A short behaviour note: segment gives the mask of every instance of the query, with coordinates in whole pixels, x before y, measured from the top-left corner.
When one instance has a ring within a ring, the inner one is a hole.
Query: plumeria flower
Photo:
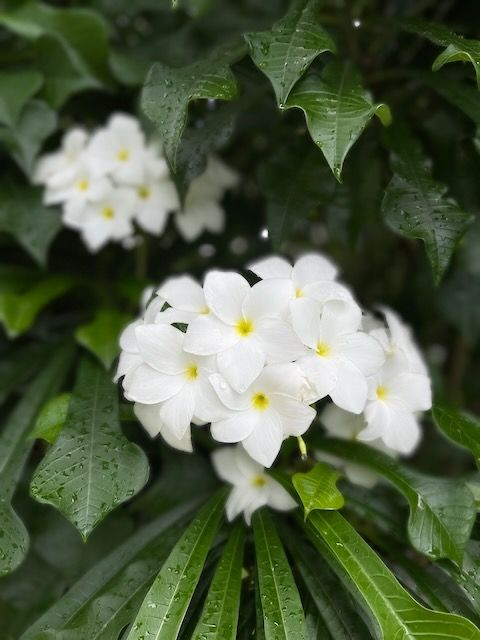
[[[187,324],[199,316],[207,315],[211,312],[206,301],[204,291],[202,287],[199,283],[189,276],[178,276],[167,279],[158,289],[157,294],[165,300],[175,313],[176,322],[181,322]]]
[[[428,376],[418,373],[411,373],[400,360],[391,358],[385,363],[380,372],[370,378],[368,397],[364,413],[367,427],[358,434],[358,440],[369,442],[380,438],[387,447],[406,455],[412,453],[419,441],[421,434],[417,413],[430,409],[432,404],[431,389],[431,384]]]
[[[158,415],[160,422],[180,440],[184,437],[194,417],[206,422],[224,413],[223,407],[209,382],[209,376],[215,372],[214,359],[186,353],[183,348],[185,335],[182,331],[170,325],[141,323],[133,328],[142,363],[130,369],[123,379],[124,392],[127,399],[144,404],[159,405]]]
[[[101,176],[108,174],[117,182],[135,186],[143,184],[145,177],[146,154],[144,136],[136,119],[125,114],[115,114],[108,122],[107,127],[96,132],[92,137],[88,146],[87,155],[92,168],[96,175]]]
[[[57,179],[61,181],[68,180],[75,170],[76,165],[84,150],[88,139],[88,134],[83,128],[74,128],[65,134],[63,138],[60,150],[56,152],[42,156],[38,161],[35,168],[33,179],[34,184],[45,184],[49,186],[52,179]]]
[[[359,414],[364,409],[367,397],[367,377],[377,373],[385,359],[383,350],[375,339],[359,330],[361,322],[361,310],[352,306],[345,308],[340,301],[331,301],[326,303],[320,318],[313,313],[305,313],[297,327],[297,333],[309,350],[309,354],[297,361],[307,377],[311,382],[319,399],[329,395],[335,404],[344,409]]]
[[[103,199],[112,189],[112,185],[109,179],[105,177],[98,177],[94,175],[90,166],[82,157],[68,172],[59,173],[51,177],[47,188],[44,195],[44,203],[48,205],[68,202],[70,206],[82,206],[88,202]]]
[[[211,431],[213,438],[219,442],[232,443],[240,442],[249,455],[260,464],[270,468],[278,454],[284,439],[290,436],[300,436],[308,429],[316,414],[315,410],[302,401],[302,393],[306,383],[298,367],[293,363],[266,366],[252,385],[242,393],[236,393],[219,373],[210,376],[210,381],[226,410],[222,419],[212,420]]]
[[[363,415],[354,414],[343,410],[333,404],[329,404],[325,408],[319,418],[326,430],[328,435],[341,439],[355,441],[361,431],[365,429],[366,425]],[[375,472],[361,465],[337,457],[323,451],[315,451],[315,457],[319,460],[327,462],[344,471],[346,476],[351,482],[371,489],[379,481],[379,475]],[[396,452],[387,447],[381,440],[373,440],[368,443],[371,447],[395,458]]]
[[[234,486],[227,500],[226,507],[227,518],[230,522],[243,512],[246,523],[250,526],[252,514],[258,509],[264,506],[268,506],[280,511],[288,511],[296,508],[297,504],[289,494],[279,483],[264,472],[264,467],[251,459],[242,448],[238,447],[225,447],[212,452],[212,462],[216,472],[221,479]]]
[[[281,362],[291,362],[304,353],[304,348],[288,323],[282,318],[287,312],[285,305],[284,284],[281,280],[261,281],[251,288],[247,281],[238,273],[213,271],[205,277],[204,288],[205,300],[210,313],[198,317],[188,326],[185,343],[185,349],[193,354],[202,355],[217,355],[217,365],[219,370],[233,388],[239,392],[245,391],[259,375],[266,363]]]
[[[179,200],[176,188],[173,182],[167,174],[161,177],[156,177],[147,170],[145,180],[135,188],[136,200],[134,207],[137,222],[144,230],[154,235],[160,235],[164,230],[170,213],[179,207]]]
[[[66,226],[79,230],[85,243],[91,252],[96,252],[111,240],[119,241],[130,236],[134,232],[132,223],[134,194],[131,189],[120,188],[112,189],[100,199],[82,204],[70,201],[64,209],[63,220]]]
[[[181,437],[177,436],[176,432],[171,429],[163,422],[160,414],[163,403],[150,405],[148,404],[134,403],[134,412],[136,416],[148,433],[153,438],[159,435],[164,439],[167,444],[176,449],[187,452],[193,452],[191,436],[191,428],[189,424]]]

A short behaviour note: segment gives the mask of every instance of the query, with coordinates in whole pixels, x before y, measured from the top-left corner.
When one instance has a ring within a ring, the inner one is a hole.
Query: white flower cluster
[[[235,486],[227,510],[230,517],[243,510],[248,520],[254,508],[264,503],[281,509],[293,506],[279,487],[267,480],[262,467],[272,466],[286,437],[304,435],[317,414],[312,404],[328,395],[338,409],[358,417],[362,426],[354,433],[358,439],[383,445],[400,453],[410,453],[419,440],[418,413],[431,407],[430,379],[408,331],[391,311],[385,311],[387,326],[379,326],[363,315],[351,292],[337,280],[337,269],[328,259],[318,254],[301,257],[293,266],[281,257],[267,258],[248,267],[261,279],[253,286],[237,272],[209,271],[202,286],[188,276],[172,277],[159,288],[141,319],[128,326],[121,337],[122,352],[116,378],[123,377],[124,396],[135,403],[135,413],[152,437],[160,433],[171,446],[191,452],[191,425],[210,425],[211,436],[220,443],[239,443],[227,453],[214,453],[214,463],[220,475]],[[324,422],[329,430],[335,432],[335,418]],[[336,435],[346,437],[339,426]]]
[[[209,158],[206,171],[192,181],[182,207],[159,144],[148,144],[138,120],[126,114],[114,114],[105,126],[90,134],[79,128],[71,130],[64,136],[60,150],[39,158],[33,178],[34,182],[45,186],[44,201],[46,205],[62,204],[63,210],[63,221],[66,226],[78,230],[90,252],[96,252],[110,241],[122,242],[127,246],[132,243],[135,232],[134,223],[150,234],[162,235],[170,213],[174,214],[175,223],[181,235],[188,241],[193,241],[205,230],[218,234],[224,229],[225,215],[220,203],[225,191],[236,184],[237,176],[216,157]]]

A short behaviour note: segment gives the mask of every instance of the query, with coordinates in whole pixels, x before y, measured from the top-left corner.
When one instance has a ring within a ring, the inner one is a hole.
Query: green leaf
[[[312,470],[306,473],[297,473],[292,476],[292,482],[302,502],[304,509],[304,516],[306,520],[313,510],[320,509],[341,509],[344,504],[344,499],[336,484],[341,475],[338,471],[326,464],[319,462]]]
[[[0,72],[0,123],[11,128],[15,127],[20,114],[29,99],[39,90],[43,83],[43,79],[42,75],[34,71],[19,71],[15,72]]]
[[[172,551],[162,567],[143,603],[132,627],[127,640],[141,640],[145,638],[152,640],[173,640],[177,637],[189,604],[201,575],[207,555],[211,547],[222,517],[225,503],[225,490],[221,490],[201,509]]]
[[[0,286],[0,320],[10,337],[15,337],[26,331],[32,326],[41,310],[52,301],[59,297],[72,287],[73,281],[67,276],[50,276],[40,281],[32,287],[26,290],[2,291]]]
[[[51,349],[50,345],[38,342],[30,342],[18,347],[14,345],[7,353],[2,355],[0,362],[0,404],[4,402],[9,396],[9,395],[31,379],[40,366],[47,358]]]
[[[117,637],[121,630],[132,622],[145,595],[158,570],[158,564],[164,560],[176,542],[198,506],[198,499],[183,502],[141,528],[97,563],[36,621],[22,636],[22,640],[33,640],[61,638],[68,640],[110,640]]]
[[[407,499],[410,509],[410,515],[408,523],[408,531],[411,542],[417,550],[432,558],[449,558],[461,566],[464,549],[469,538],[476,515],[474,496],[462,481],[427,476],[403,465],[385,454],[357,442],[352,442],[331,438],[323,438],[318,442],[322,450],[380,473],[392,483]]]
[[[480,632],[473,623],[456,615],[430,610],[417,603],[403,588],[381,560],[348,522],[338,512],[315,511],[304,526],[310,539],[335,572],[339,574],[345,585],[373,619],[378,630],[377,637],[382,639],[409,640],[416,640],[423,638],[430,640],[480,640]]]
[[[303,147],[298,150],[290,149],[274,155],[265,164],[261,165],[258,178],[260,186],[267,199],[267,220],[269,232],[269,237],[275,250],[279,251],[290,236],[297,220],[305,219],[321,204],[333,196],[335,182],[316,149],[306,153]]]
[[[443,284],[439,292],[439,309],[442,316],[453,326],[457,328],[469,343],[475,344],[480,337],[480,277],[476,274],[472,274],[466,273],[462,270],[456,269],[447,280]]]
[[[124,328],[131,320],[131,316],[112,308],[102,308],[97,311],[94,319],[90,323],[83,325],[76,330],[75,335],[77,342],[91,352],[103,365],[105,369],[109,370],[113,362],[120,352],[119,339],[120,334]]]
[[[70,364],[72,352],[71,346],[69,345],[54,352],[39,374],[30,385],[22,399],[16,406],[5,425],[0,438],[0,576],[13,571],[22,561],[28,548],[29,540],[26,528],[12,507],[11,501],[32,445],[26,438],[34,420],[43,403],[58,389]]]
[[[254,513],[252,520],[253,526],[260,597],[263,613],[265,640],[307,640],[307,633],[302,605],[298,591],[281,542],[270,515],[266,510],[262,509]]]
[[[308,75],[295,86],[286,103],[287,108],[297,107],[303,110],[311,137],[322,151],[336,178],[340,181],[344,161],[349,151],[373,116],[377,115],[384,125],[390,124],[391,118],[389,108],[384,104],[374,104],[369,93],[362,87],[359,74],[349,63],[331,62],[324,69],[320,77],[312,73]]]
[[[240,601],[244,539],[245,532],[243,523],[239,523],[235,527],[230,536],[218,565],[199,621],[192,636],[192,640],[235,640],[237,636],[237,629]]]
[[[158,62],[151,67],[143,88],[141,103],[143,111],[155,125],[164,146],[164,152],[174,173],[177,169],[177,152],[186,123],[189,103],[197,99],[211,99],[230,100],[238,94],[238,85],[229,65],[244,56],[244,47],[224,46],[215,50],[206,58],[183,68],[172,68]]]
[[[129,442],[122,434],[118,418],[117,389],[106,372],[92,361],[85,359],[80,366],[76,383],[68,411],[66,423],[57,440],[35,472],[31,486],[31,493],[40,502],[53,505],[79,530],[83,538],[87,538],[97,524],[103,520],[110,511],[136,494],[148,480],[149,469],[146,456],[138,446]]]
[[[57,126],[57,114],[44,102],[36,99],[29,101],[21,113],[17,124],[13,127],[0,127],[0,141],[8,150],[17,164],[24,172],[29,179],[32,174],[35,161],[43,143],[50,134],[54,132]]]
[[[265,73],[271,82],[274,89],[279,108],[283,108],[290,92],[295,84],[305,72],[315,58],[325,51],[336,52],[335,43],[329,35],[318,23],[318,17],[322,3],[321,0],[295,0],[287,14],[268,31],[245,34],[245,38],[250,48],[250,54],[257,67]]]
[[[432,67],[433,71],[437,71],[445,64],[458,61],[463,62],[470,62],[475,70],[478,88],[480,89],[480,41],[465,38],[456,34],[443,25],[432,23],[417,19],[412,19],[401,22],[402,26],[407,30],[425,37],[437,45],[447,47],[434,61]]]
[[[43,3],[31,0],[16,4],[11,10],[0,13],[0,24],[25,39],[34,41],[46,35],[53,37],[61,43],[65,53],[71,60],[75,60],[77,66],[83,70],[85,74],[89,74],[107,83],[111,77],[108,59],[108,41],[107,26],[99,13],[83,8],[56,8]]]
[[[51,444],[55,442],[66,421],[70,402],[72,395],[71,393],[64,393],[49,400],[44,406],[39,414],[32,430],[28,437],[31,439],[41,438]]]
[[[469,450],[475,458],[478,466],[480,466],[480,422],[473,416],[466,413],[462,413],[439,406],[433,407],[433,417],[436,424],[443,433],[451,440],[457,444]]]
[[[404,127],[395,127],[388,137],[388,146],[392,152],[391,165],[394,174],[386,190],[382,205],[382,213],[388,225],[396,232],[407,237],[423,240],[432,267],[434,280],[438,284],[447,268],[456,245],[472,221],[472,217],[463,211],[454,199],[446,196],[447,187],[432,178],[430,164],[423,156],[417,142]]]
[[[462,111],[478,126],[480,126],[480,95],[474,87],[449,77],[448,75],[443,74],[439,76],[430,72],[424,72],[416,71],[413,75],[435,91],[454,106]]]
[[[55,209],[42,206],[42,189],[21,185],[11,180],[0,185],[0,230],[11,234],[39,265],[45,265],[48,251],[53,240],[60,230],[62,225],[60,213]]]
[[[468,596],[478,615],[480,615],[480,542],[476,540],[472,540],[468,543],[461,568],[446,561],[442,561],[441,566],[444,571],[455,580],[461,588]]]

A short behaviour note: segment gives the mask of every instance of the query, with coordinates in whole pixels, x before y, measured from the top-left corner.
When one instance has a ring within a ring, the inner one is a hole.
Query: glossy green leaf
[[[453,32],[444,25],[432,23],[417,19],[410,19],[402,22],[403,27],[409,31],[420,35],[428,39],[432,42],[440,46],[446,47],[444,51],[434,60],[432,67],[433,71],[437,71],[443,66],[448,63],[455,62],[470,62],[474,69],[476,76],[478,88],[480,89],[480,41],[466,38]]]
[[[305,597],[303,601],[306,601],[304,608],[307,632],[307,636],[309,640],[333,640],[331,635],[329,633],[324,621],[318,610],[310,598]]]
[[[451,104],[462,111],[478,126],[480,126],[480,94],[476,88],[464,82],[461,82],[444,74],[440,75],[429,72],[424,72],[416,71],[413,75],[435,91]]]
[[[283,547],[270,515],[266,510],[262,509],[254,513],[252,520],[254,534],[255,548],[260,597],[263,613],[265,640],[307,640],[307,633],[303,609],[298,591]]]
[[[192,640],[235,640],[237,636],[237,629],[240,601],[244,537],[245,532],[243,523],[239,522],[235,527],[230,536],[218,565],[199,621],[192,636]]]
[[[459,330],[467,342],[474,345],[480,337],[480,279],[479,275],[466,273],[465,271],[456,269],[451,276],[446,279],[439,292],[439,309],[442,316],[453,326]]]
[[[95,317],[90,323],[83,325],[76,330],[75,336],[78,343],[87,349],[100,360],[104,367],[108,370],[119,353],[120,349],[119,344],[119,338],[120,334],[125,327],[132,319],[129,315],[112,308],[101,308],[96,313]]]
[[[110,377],[101,367],[89,359],[84,359],[80,366],[65,425],[55,443],[35,472],[31,486],[31,493],[40,502],[54,505],[79,531],[85,540],[94,528],[110,511],[136,494],[148,481],[149,469],[147,459],[143,451],[136,445],[129,442],[122,434],[118,418],[118,407],[117,390]]]
[[[128,636],[128,640],[174,640],[177,636],[191,599],[201,575],[206,558],[218,529],[223,513],[225,502],[225,489],[215,495],[199,512],[172,551],[162,567],[143,603]]]
[[[305,525],[307,533],[321,554],[329,563],[333,570],[339,574],[345,585],[373,619],[377,632],[376,637],[380,640],[390,638],[397,640],[418,640],[422,638],[430,640],[480,640],[480,631],[473,623],[457,615],[430,610],[417,603],[403,588],[382,561],[346,520],[337,512],[315,511]]]
[[[9,127],[15,127],[20,114],[22,110],[30,98],[39,90],[43,83],[43,79],[42,75],[34,71],[19,71],[15,72],[0,72],[0,123]]]
[[[321,0],[295,0],[287,14],[268,31],[245,34],[245,38],[249,46],[251,56],[257,67],[267,75],[273,86],[279,107],[283,108],[291,90],[317,56],[325,51],[336,52],[336,47],[334,41],[318,22],[318,17],[322,3]]]
[[[319,461],[312,470],[306,473],[297,473],[292,476],[292,482],[302,502],[304,509],[304,516],[306,520],[313,510],[320,509],[341,509],[344,504],[344,499],[336,484],[341,475],[338,471],[326,464]]]
[[[382,213],[388,225],[396,232],[410,238],[422,239],[433,270],[434,281],[438,284],[447,268],[455,247],[471,222],[473,218],[463,211],[456,201],[446,195],[447,187],[433,179],[430,164],[423,156],[418,143],[404,127],[396,127],[388,137],[388,145],[392,153],[391,166],[394,174],[386,190],[382,205]]]
[[[473,416],[466,413],[462,413],[439,406],[433,407],[433,417],[436,424],[443,433],[451,440],[457,444],[471,451],[476,460],[478,466],[480,466],[480,422]]]
[[[28,533],[23,523],[10,504],[32,445],[26,438],[34,420],[43,403],[55,392],[61,384],[71,361],[72,350],[70,345],[55,351],[14,409],[4,427],[0,439],[0,576],[13,571],[23,560],[29,544]]]
[[[3,181],[0,186],[0,230],[11,234],[39,265],[45,265],[49,247],[62,226],[60,214],[56,209],[44,207],[42,203],[42,190],[13,182]]]
[[[214,51],[207,57],[186,67],[172,68],[158,62],[153,65],[149,72],[143,89],[141,102],[144,113],[154,123],[163,142],[165,155],[175,173],[177,166],[177,153],[181,138],[186,125],[189,102],[198,99],[209,99],[230,100],[238,94],[237,82],[230,68],[231,64],[235,62],[245,54],[243,46],[225,46]]]
[[[379,473],[389,480],[407,499],[410,509],[410,515],[408,523],[408,531],[411,542],[416,549],[432,558],[449,558],[461,566],[464,549],[469,538],[476,515],[474,496],[463,481],[428,476],[413,470],[383,453],[357,442],[351,442],[330,438],[322,438],[320,446],[322,450],[339,457],[361,465]]]
[[[51,444],[55,442],[66,421],[70,402],[72,395],[71,393],[64,393],[51,399],[44,405],[37,418],[32,431],[29,435],[29,439],[34,439],[39,438],[44,440]]]
[[[471,540],[468,544],[463,560],[462,566],[460,567],[446,561],[441,561],[441,566],[444,571],[457,582],[461,589],[465,592],[476,611],[480,616],[480,541],[476,540]]]
[[[340,181],[344,161],[349,151],[373,116],[377,115],[385,125],[390,124],[391,118],[387,105],[373,103],[370,94],[362,87],[360,76],[350,63],[335,62],[328,63],[320,76],[312,73],[308,75],[295,86],[286,103],[287,108],[297,107],[303,110],[311,137],[322,151],[335,177]]]
[[[167,556],[198,506],[198,498],[194,500],[186,500],[142,527],[125,541],[109,553],[88,571],[23,634],[22,640],[52,640],[61,637],[67,640],[110,640],[117,637],[124,626],[132,622],[145,595],[158,571],[158,566]]]

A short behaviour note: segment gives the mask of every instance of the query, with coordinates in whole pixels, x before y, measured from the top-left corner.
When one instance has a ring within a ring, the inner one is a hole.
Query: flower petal
[[[240,338],[234,328],[225,324],[210,313],[209,315],[199,316],[189,324],[185,337],[184,346],[185,351],[199,355],[210,355],[215,354],[230,348],[238,342]]]
[[[219,478],[224,481],[231,484],[239,484],[245,482],[245,475],[240,470],[237,465],[237,448],[232,446],[230,447],[222,447],[216,450],[211,454],[211,458],[214,469]]]
[[[261,318],[286,318],[289,310],[289,302],[294,296],[294,291],[293,286],[290,280],[282,279],[274,279],[270,280],[262,280],[253,286],[243,302],[243,316],[255,320]]]
[[[290,324],[282,320],[272,319],[263,319],[258,322],[257,331],[258,338],[266,354],[266,358],[269,363],[287,362],[291,362],[304,355],[306,351],[301,342],[294,332]]]
[[[343,336],[335,343],[335,350],[352,363],[366,376],[375,375],[385,362],[385,354],[382,348],[376,339],[364,333],[358,332],[353,334]]]
[[[315,401],[321,399],[330,394],[337,382],[337,364],[335,359],[325,358],[315,355],[309,355],[298,360],[297,363],[303,372],[306,378],[313,388],[316,394]]]
[[[305,433],[308,429],[316,416],[316,411],[311,407],[302,403],[295,399],[287,396],[278,395],[274,397],[274,405],[275,409],[281,418],[284,437],[293,436],[299,436]]]
[[[268,505],[274,509],[281,511],[286,511],[294,509],[298,506],[296,502],[288,492],[284,489],[280,483],[273,479],[270,479],[267,486],[268,492]]]
[[[291,316],[293,329],[304,345],[305,345],[315,350],[320,334],[320,321],[322,309],[322,304],[310,298],[305,297],[294,300],[291,305]]]
[[[201,285],[189,276],[171,277],[158,289],[157,294],[164,298],[172,307],[179,310],[200,313],[204,311],[206,307],[205,297]]]
[[[232,388],[221,374],[216,373],[209,376],[209,381],[219,399],[227,409],[235,411],[243,411],[248,409],[251,404],[251,399],[248,394],[245,393],[241,394],[236,392]]]
[[[340,362],[338,363],[337,376],[337,382],[334,388],[331,390],[329,395],[334,403],[341,408],[356,414],[361,413],[365,406],[368,388],[365,376],[353,365],[348,362]]]
[[[207,305],[217,317],[227,324],[234,325],[242,316],[242,305],[245,298],[250,290],[250,286],[246,280],[238,273],[232,272],[210,271],[205,278],[204,287],[205,298]]]
[[[171,376],[156,371],[146,364],[141,364],[125,376],[123,383],[126,398],[132,401],[139,402],[145,404],[155,404],[166,400],[177,394],[185,383],[181,376]]]
[[[140,353],[145,362],[157,371],[171,375],[179,375],[185,370],[185,355],[183,351],[184,333],[170,325],[162,324],[151,324],[145,325],[136,326],[135,333]]]
[[[134,403],[134,414],[152,438],[158,435],[161,431],[162,425],[160,417],[160,410],[161,404],[148,405],[139,403]]]
[[[325,257],[318,254],[307,254],[302,257],[294,264],[292,277],[295,285],[300,289],[309,284],[321,280],[332,280],[336,277],[338,270],[336,266],[329,260]]]
[[[410,411],[425,411],[430,409],[432,405],[432,401],[431,384],[430,379],[426,376],[421,374],[407,373],[403,373],[388,381],[388,386],[389,392],[394,396],[402,400],[402,401]]]
[[[276,256],[272,256],[255,262],[248,265],[248,269],[263,279],[280,278],[291,279],[293,269],[291,264],[283,258]]]
[[[251,385],[261,372],[265,363],[265,354],[257,340],[246,338],[240,340],[233,346],[217,355],[217,365],[220,372],[233,388],[237,392],[242,393]]]
[[[171,431],[176,438],[181,439],[191,424],[195,410],[195,400],[194,391],[191,384],[187,383],[179,392],[163,403],[160,409],[160,418],[165,427]]]
[[[211,426],[211,433],[213,438],[219,442],[231,443],[240,442],[250,435],[258,423],[258,415],[253,411],[238,412],[225,419],[213,422]]]
[[[280,450],[283,440],[283,431],[280,418],[275,411],[267,411],[262,414],[261,418],[253,428],[250,434],[242,440],[242,445],[251,457],[265,467],[270,467],[275,460]]]

